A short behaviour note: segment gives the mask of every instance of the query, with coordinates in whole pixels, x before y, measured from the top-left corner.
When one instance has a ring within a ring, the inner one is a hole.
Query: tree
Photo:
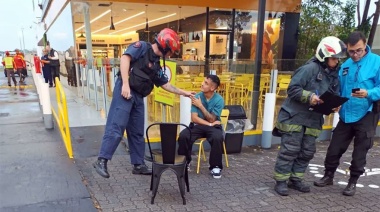
[[[303,59],[312,57],[315,53],[315,49],[323,37],[330,36],[336,36],[343,40],[345,40],[349,34],[355,29],[355,10],[356,4],[354,0],[348,1],[344,4],[341,0],[307,0],[302,2],[302,6],[300,19],[297,52],[297,59]]]

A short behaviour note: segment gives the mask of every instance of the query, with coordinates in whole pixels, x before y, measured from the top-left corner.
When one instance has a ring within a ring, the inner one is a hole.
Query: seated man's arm
[[[203,115],[205,119],[208,123],[211,123],[215,122],[217,120],[217,116],[214,114],[207,111],[207,110],[202,103],[201,99],[199,98],[194,97],[190,99],[192,99],[192,102],[193,106],[197,107]],[[200,120],[201,118],[198,117],[198,114],[197,116]],[[193,118],[193,114],[192,112],[192,116]],[[210,124],[206,124],[208,125]]]
[[[214,124],[214,122],[210,122],[199,117],[198,114],[199,113],[191,113],[191,118],[192,122],[196,124],[203,125],[213,126]]]

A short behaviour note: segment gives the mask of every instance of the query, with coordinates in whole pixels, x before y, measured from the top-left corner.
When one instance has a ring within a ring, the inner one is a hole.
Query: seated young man
[[[211,149],[209,159],[211,174],[214,178],[221,178],[221,171],[223,167],[222,162],[222,143],[224,138],[222,126],[220,124],[220,118],[222,110],[224,107],[224,101],[221,95],[215,92],[220,84],[219,78],[215,75],[208,75],[205,79],[201,87],[201,92],[197,93],[192,99],[191,117],[192,122],[189,126],[191,130],[191,140],[189,131],[186,129],[181,132],[178,139],[179,144],[178,155],[186,155],[187,163],[189,164],[191,160],[191,151],[193,143],[200,138],[207,138],[207,141],[211,144]]]

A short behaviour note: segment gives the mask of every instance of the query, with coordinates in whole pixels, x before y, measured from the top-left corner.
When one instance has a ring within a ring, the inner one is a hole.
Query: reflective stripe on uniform
[[[275,125],[277,126],[275,127],[282,131],[287,132],[301,132],[302,127],[301,125],[289,124],[281,123],[277,122]]]
[[[304,177],[304,173],[292,173],[291,176],[293,178],[298,178],[302,180]]]
[[[313,128],[306,128],[305,133],[303,134],[313,136],[315,137],[318,137],[320,135],[321,131],[321,130]]]
[[[302,92],[301,101],[302,103],[306,103],[309,102],[310,95],[313,94],[309,91],[303,90]]]
[[[276,172],[274,174],[274,179],[277,181],[284,181],[289,179],[291,175],[290,173],[284,174]]]

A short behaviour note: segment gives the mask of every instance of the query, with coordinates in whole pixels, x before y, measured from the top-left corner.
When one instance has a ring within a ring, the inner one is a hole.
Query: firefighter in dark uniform
[[[111,159],[122,138],[124,132],[126,129],[131,162],[134,166],[132,172],[134,174],[139,174],[148,175],[153,172],[144,163],[145,146],[144,133],[144,104],[143,97],[149,95],[153,89],[154,85],[159,86],[169,92],[190,97],[194,96],[195,92],[185,91],[177,88],[170,84],[160,65],[160,57],[162,57],[165,65],[165,58],[179,51],[180,45],[178,35],[171,29],[165,28],[157,35],[153,44],[142,41],[135,42],[128,47],[121,58],[119,76],[115,84],[113,95],[100,151],[97,160],[93,165],[99,175],[106,178],[110,177],[107,168],[107,161]]]
[[[310,110],[310,107],[317,104],[323,104],[323,101],[319,99],[319,95],[327,91],[335,94],[339,94],[339,90],[338,69],[339,59],[345,57],[346,48],[344,43],[336,37],[330,36],[322,39],[317,48],[315,57],[311,58],[307,63],[296,70],[289,85],[287,92],[288,96],[282,105],[274,131],[281,137],[281,146],[276,160],[274,178],[276,180],[275,191],[282,196],[288,196],[288,187],[303,192],[309,192],[310,188],[303,180],[306,169],[316,150],[315,140],[321,132],[324,121],[323,114]],[[332,112],[340,109],[336,108]]]

